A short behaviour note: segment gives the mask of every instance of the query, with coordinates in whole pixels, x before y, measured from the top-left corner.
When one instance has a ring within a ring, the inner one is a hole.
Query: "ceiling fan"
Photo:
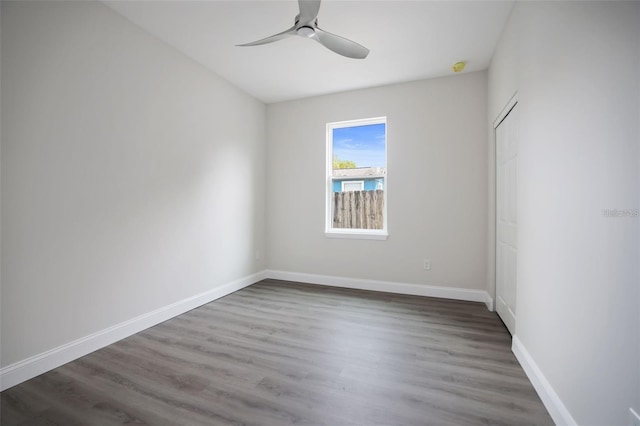
[[[346,57],[357,59],[363,59],[369,54],[369,49],[351,40],[332,34],[321,29],[317,25],[317,16],[319,11],[321,0],[298,0],[300,13],[296,16],[294,26],[282,32],[254,42],[238,45],[239,46],[253,46],[265,44],[277,41],[295,35],[312,39],[334,52]]]

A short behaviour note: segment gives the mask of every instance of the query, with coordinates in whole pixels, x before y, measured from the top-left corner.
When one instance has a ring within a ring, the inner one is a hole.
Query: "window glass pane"
[[[333,128],[333,167],[334,171],[339,169],[374,168],[386,168],[386,127],[385,123],[346,127]]]

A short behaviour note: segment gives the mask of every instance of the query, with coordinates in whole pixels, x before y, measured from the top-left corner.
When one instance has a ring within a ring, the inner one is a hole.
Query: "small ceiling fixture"
[[[466,63],[465,61],[460,61],[462,62],[458,62],[452,65],[452,68],[453,72],[458,73],[464,70]]]
[[[300,13],[296,16],[294,26],[289,29],[282,32],[254,42],[238,45],[239,46],[253,46],[265,44],[277,41],[287,37],[297,35],[306,38],[312,39],[334,52],[346,57],[357,59],[363,59],[369,54],[369,49],[351,40],[332,34],[321,29],[317,25],[317,17],[319,10],[321,0],[298,0]]]

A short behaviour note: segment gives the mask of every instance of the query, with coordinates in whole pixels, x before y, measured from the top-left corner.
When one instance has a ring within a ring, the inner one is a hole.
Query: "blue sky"
[[[339,128],[333,129],[333,155],[338,157],[341,160],[350,160],[355,162],[357,167],[385,167],[385,147],[386,143],[385,136],[385,123],[360,126]]]

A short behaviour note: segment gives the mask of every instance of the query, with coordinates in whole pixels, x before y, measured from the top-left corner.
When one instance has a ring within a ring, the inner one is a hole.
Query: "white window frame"
[[[345,183],[350,184],[360,184],[360,189],[357,190],[360,191],[364,190],[364,180],[343,180],[341,183],[341,191],[344,192],[345,192]]]
[[[329,238],[374,239],[372,240],[386,240],[388,236],[388,208],[387,204],[388,184],[388,143],[387,139],[388,131],[388,126],[387,117],[374,117],[376,118],[359,119],[346,121],[327,123],[326,128],[326,199],[325,226],[325,236]],[[373,124],[385,124],[385,168],[387,171],[384,177],[384,189],[383,194],[384,198],[383,229],[332,228],[333,214],[332,210],[333,184],[334,179],[332,175],[333,169],[333,130],[339,128],[363,126]]]

